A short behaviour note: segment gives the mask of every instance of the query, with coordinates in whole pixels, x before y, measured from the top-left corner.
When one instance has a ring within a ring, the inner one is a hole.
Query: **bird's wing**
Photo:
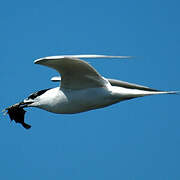
[[[131,89],[135,89],[147,91],[161,91],[159,90],[153,89],[148,87],[136,84],[123,81],[112,79],[107,79],[112,86],[117,86],[126,88]]]
[[[61,88],[70,89],[82,89],[86,88],[103,87],[107,84],[107,81],[90,65],[86,62],[78,58],[130,58],[127,56],[115,56],[95,55],[67,55],[65,56],[52,56],[38,59],[34,61],[35,64],[39,64],[42,65],[47,66],[56,70],[60,73],[61,77]]]
[[[161,91],[159,90],[153,89],[149,87],[140,85],[138,84],[131,83],[124,81],[113,79],[108,79],[106,78],[112,86],[117,86],[126,88],[131,89],[135,89],[147,91]],[[59,82],[61,81],[61,77],[59,76],[55,76],[57,77],[53,77],[52,76],[51,81],[55,82]]]

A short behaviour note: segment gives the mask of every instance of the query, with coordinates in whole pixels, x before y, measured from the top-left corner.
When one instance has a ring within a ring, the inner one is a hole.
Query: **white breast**
[[[43,94],[40,98],[40,102],[39,108],[41,108],[51,112],[63,114],[68,114],[77,113],[106,106],[110,104],[111,102],[110,93],[108,89],[106,88],[92,88],[81,90],[72,90],[62,89],[60,90],[59,87],[52,89]]]

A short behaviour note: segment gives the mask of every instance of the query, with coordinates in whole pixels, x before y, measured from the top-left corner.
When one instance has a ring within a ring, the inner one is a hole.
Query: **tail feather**
[[[180,91],[158,91],[156,92],[150,92],[150,96],[152,93],[152,95],[157,94],[173,94],[180,95]]]
[[[153,95],[168,94],[174,94],[179,95],[180,93],[180,91],[154,91],[148,90],[150,91],[146,90],[132,89],[127,88],[115,87],[113,87],[113,91],[118,93],[116,94],[121,97],[119,98],[122,99],[122,97],[126,99],[129,98],[134,98],[148,96]]]
[[[180,95],[180,91],[170,91],[166,93],[170,94],[173,94]]]

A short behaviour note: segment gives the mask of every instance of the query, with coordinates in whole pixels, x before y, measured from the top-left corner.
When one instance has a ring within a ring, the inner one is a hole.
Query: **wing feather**
[[[159,90],[153,89],[149,87],[140,85],[138,84],[131,83],[124,81],[113,79],[107,79],[112,86],[117,86],[126,88],[131,89],[136,89],[148,91],[152,91],[156,92],[157,91],[161,91]],[[59,82],[61,81],[61,77],[59,76],[55,76],[57,77],[53,77],[52,76],[51,81],[55,82]]]
[[[92,66],[85,61],[78,59],[81,58],[129,58],[129,56],[117,56],[97,55],[66,55],[64,56],[52,56],[38,59],[33,62],[36,64],[38,64],[46,66],[52,68],[56,70],[60,73],[61,77],[61,88],[72,89],[82,89],[86,88],[103,87],[109,82],[101,76]]]
[[[56,70],[60,73],[61,77],[61,88],[70,89],[80,89],[97,87],[101,87],[105,86],[106,82],[96,70],[90,65],[86,62],[78,59],[66,57],[56,58],[50,57],[52,58],[43,58],[35,61],[35,64],[39,64],[42,65],[47,66]]]
[[[112,86],[116,86],[132,89],[137,89],[147,91],[155,91],[153,92],[158,91],[160,90],[153,89],[145,86],[144,86],[136,84],[123,81],[112,79],[108,79],[108,80]]]

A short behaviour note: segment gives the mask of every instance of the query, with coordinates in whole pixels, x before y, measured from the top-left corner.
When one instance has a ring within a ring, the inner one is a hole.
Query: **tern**
[[[5,109],[9,115],[11,120],[13,120],[17,123],[21,123],[24,128],[28,129],[32,127],[24,122],[24,116],[26,111],[22,108],[33,107],[40,108],[53,113],[62,114],[71,114],[83,112],[91,110],[105,107],[122,101],[145,96],[161,94],[175,94],[179,92],[175,91],[162,91],[154,89],[140,85],[118,80],[113,79],[109,79],[102,76],[88,63],[81,59],[90,58],[118,58],[120,59],[129,58],[129,56],[118,56],[96,55],[65,55],[63,56],[51,56],[38,59],[34,61],[34,63],[52,68],[59,72],[60,76],[58,77],[54,77],[50,80],[57,82],[58,80],[60,83],[60,87],[53,88],[49,89],[45,89],[34,93],[22,101]]]

